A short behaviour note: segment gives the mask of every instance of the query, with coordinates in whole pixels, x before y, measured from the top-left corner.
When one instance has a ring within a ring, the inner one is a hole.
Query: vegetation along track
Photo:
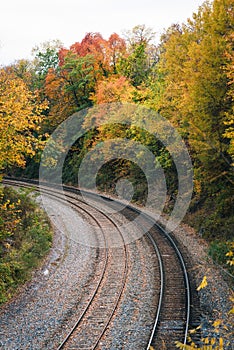
[[[176,244],[169,234],[162,229],[149,215],[143,214],[138,221],[138,230],[145,230],[145,227],[149,227],[146,237],[153,246],[159,262],[161,285],[155,286],[159,290],[155,318],[151,332],[148,337],[148,342],[144,347],[148,349],[152,346],[156,349],[161,349],[164,345],[166,349],[174,349],[176,339],[185,343],[189,326],[190,316],[190,304],[191,300],[188,274],[186,268],[182,255]],[[127,249],[124,243],[114,254],[109,249],[105,249],[105,262],[103,266],[103,271],[96,288],[85,309],[76,321],[74,325],[57,349],[83,349],[101,349],[100,345],[100,341],[109,325],[117,307],[122,294],[126,280],[127,270]],[[99,210],[81,201],[74,203],[74,194],[71,193],[79,194],[79,190],[75,188],[65,186],[67,201],[71,201],[72,204],[87,212],[96,220],[97,212],[104,218],[96,224],[101,228],[106,247],[109,243],[107,229],[108,225],[114,225],[115,229],[119,236],[123,240],[121,232],[117,226],[101,209],[102,204],[100,202]],[[132,222],[140,213],[137,209],[127,205],[120,213]],[[108,201],[108,205],[116,209],[121,209],[121,202],[111,200],[105,197],[94,194],[88,193],[93,200],[97,201],[104,198]],[[38,183],[33,181],[26,182],[16,181],[10,181],[6,179],[5,183],[20,186],[32,186],[32,183],[36,187]],[[49,192],[50,195],[59,197],[59,191],[50,187]],[[119,283],[119,276],[122,276],[122,284]],[[118,275],[118,283],[116,283],[116,272]],[[45,187],[42,191],[49,191]]]

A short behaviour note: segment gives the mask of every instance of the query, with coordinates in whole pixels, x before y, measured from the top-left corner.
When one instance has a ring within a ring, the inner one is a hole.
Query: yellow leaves
[[[180,342],[176,341],[176,347],[182,350],[224,350],[224,347],[229,345],[230,344],[228,340],[230,336],[231,332],[230,334],[228,333],[229,329],[224,323],[225,322],[221,319],[216,319],[212,324],[212,333],[211,331],[212,336],[208,336],[200,338],[199,346],[195,344],[190,336],[187,337],[187,344],[185,345]],[[202,329],[201,325],[197,327],[194,329],[188,331],[192,335],[196,334],[197,330]],[[234,302],[234,297],[230,299]],[[222,331],[226,331],[225,333]]]
[[[209,338],[207,337],[205,338],[203,338],[204,345],[205,343],[206,345],[209,344]]]
[[[199,291],[207,286],[208,282],[207,284],[207,278],[208,277],[204,276],[202,281],[200,285],[198,286],[197,291]]]
[[[16,212],[17,207],[19,204],[18,202],[14,203],[11,203],[10,200],[6,200],[6,202],[4,202],[4,203],[0,205],[0,209],[4,211],[9,210],[15,210]]]
[[[204,344],[200,347],[196,346],[195,344],[189,345],[185,345],[180,342],[175,342],[176,346],[176,348],[178,348],[182,350],[224,350],[224,342],[223,338],[220,338],[218,341],[218,345],[217,343],[217,339],[215,338],[211,338],[205,337],[207,338],[202,338],[202,343]]]
[[[228,138],[230,142],[229,147],[229,152],[233,159],[234,162],[234,119],[232,115],[230,114],[229,116],[227,113],[227,116],[228,120],[223,123],[227,126],[227,127],[223,135],[224,137]],[[234,110],[232,111],[233,113],[234,111]],[[233,99],[234,101],[234,96]]]
[[[214,321],[213,326],[213,327],[217,328],[218,327],[222,324],[222,321],[218,319],[219,320]]]
[[[222,347],[224,346],[224,342],[222,338],[220,338],[219,343],[219,349],[221,350],[225,349]]]
[[[226,254],[226,257],[230,258],[227,260],[227,264],[231,266],[234,266],[234,242],[231,242],[229,245],[229,250]]]
[[[12,202],[9,200],[5,200],[1,195],[0,202],[0,219],[1,217],[0,224],[0,239],[5,232],[6,237],[7,236],[11,236],[15,231],[18,226],[21,222],[21,220],[20,215],[21,211],[19,208],[19,202]],[[6,242],[5,248],[9,249],[10,248],[7,244],[9,242]]]
[[[234,315],[234,292],[232,297],[230,297],[230,301],[232,302],[233,306],[231,310],[229,312],[230,315]]]
[[[201,325],[198,326],[194,329],[189,330],[190,335],[191,334],[195,334],[200,328],[201,330]]]
[[[9,165],[15,164],[19,166],[24,166],[25,162],[24,158],[26,154],[30,156],[35,154],[35,149],[37,144],[37,140],[33,135],[33,131],[39,130],[39,124],[41,120],[41,111],[47,108],[47,103],[36,103],[37,97],[37,93],[33,94],[27,87],[23,80],[15,75],[11,69],[0,69],[0,169],[2,169]]]
[[[202,190],[201,180],[200,182],[198,179],[194,179],[194,190],[196,194],[201,194]]]
[[[7,200],[6,202],[2,204],[1,209],[3,210],[7,210],[8,206],[10,202],[10,200]]]
[[[192,346],[188,345],[185,345],[182,343],[178,341],[175,342],[176,348],[178,348],[182,350],[193,350],[197,349],[199,350],[202,349],[195,346],[191,345]]]
[[[230,260],[227,260],[227,264],[231,265],[229,266],[234,266],[234,259]]]
[[[227,257],[231,257],[234,256],[234,253],[231,251],[227,253],[226,254]]]
[[[12,246],[8,243],[6,242],[3,244],[6,249],[9,250],[11,247]]]
[[[215,338],[212,338],[210,342],[211,345],[214,345],[215,343]]]

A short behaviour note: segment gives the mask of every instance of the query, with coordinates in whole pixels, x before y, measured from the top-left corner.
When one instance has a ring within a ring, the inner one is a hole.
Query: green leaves
[[[64,78],[66,83],[65,84],[65,91],[72,93],[77,108],[83,108],[89,106],[89,99],[91,92],[93,92],[97,73],[99,72],[95,68],[95,63],[93,55],[87,55],[83,57],[78,57],[77,55],[70,53],[72,54],[67,55],[65,59],[65,63],[61,70],[61,74]]]
[[[144,42],[134,46],[133,51],[131,54],[126,57],[121,59],[120,63],[118,67],[119,72],[131,80],[133,86],[137,87],[138,86],[146,80],[148,76],[150,71],[150,67],[148,63],[148,59],[146,51],[146,45]]]

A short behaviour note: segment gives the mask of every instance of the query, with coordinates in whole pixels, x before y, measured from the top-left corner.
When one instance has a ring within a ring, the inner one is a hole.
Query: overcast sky
[[[81,40],[87,32],[100,32],[106,40],[111,33],[115,32],[121,35],[123,30],[130,29],[139,24],[144,24],[148,27],[151,27],[159,35],[162,31],[173,23],[181,23],[186,21],[198,8],[203,2],[203,0],[63,0],[1,0],[0,9],[0,65],[8,64],[20,58],[30,58],[32,48],[45,41],[56,39],[60,39],[65,47],[69,47],[73,43]]]

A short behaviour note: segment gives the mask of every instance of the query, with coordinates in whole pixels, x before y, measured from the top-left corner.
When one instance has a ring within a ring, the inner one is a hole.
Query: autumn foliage
[[[47,108],[46,102],[42,103],[38,103],[37,96],[37,91],[31,92],[26,85],[23,80],[16,76],[11,69],[0,69],[0,117],[1,121],[0,126],[0,171],[11,165],[25,166],[25,155],[35,155],[38,143],[38,140],[35,136],[35,132],[39,133],[40,128],[40,124],[42,120],[42,111]]]
[[[229,273],[233,275],[234,259],[233,229],[234,225],[233,203],[234,129],[234,15],[233,0],[206,1],[183,25],[173,24],[163,32],[159,44],[155,44],[155,33],[144,25],[139,25],[126,32],[124,38],[114,32],[107,40],[99,33],[87,33],[82,40],[66,48],[58,41],[47,42],[34,48],[34,60],[21,60],[7,67],[0,67],[0,179],[4,174],[34,178],[38,176],[42,150],[53,131],[73,113],[97,105],[128,102],[147,107],[159,113],[177,129],[186,144],[193,164],[194,188],[190,207],[185,218],[186,222],[195,227],[198,233],[209,241],[209,255]],[[20,194],[5,188],[0,188],[0,273],[4,276],[0,282],[0,304],[9,299],[15,288],[29,277],[28,270],[36,266],[51,245],[51,235],[49,226],[44,217],[35,208],[29,197],[29,193]],[[92,118],[87,115],[83,126],[90,130],[73,144],[66,157],[63,168],[63,183],[77,185],[77,176],[81,162],[89,151],[109,139],[126,139],[146,146],[155,158],[155,168],[160,166],[163,170],[167,186],[165,212],[170,214],[178,195],[178,173],[170,153],[154,135],[143,129],[119,123],[114,125],[108,120],[106,124],[96,127]],[[109,153],[102,152],[102,160],[107,160],[98,173],[96,181],[99,190],[114,193],[119,179],[126,178],[134,188],[133,201],[144,205],[148,194],[148,184],[141,168],[127,159],[109,159]],[[177,342],[177,349],[224,349],[227,340],[205,337],[200,348],[192,342],[188,346]],[[47,160],[47,166],[52,168],[56,163],[56,153],[63,149],[62,143]],[[213,325],[215,336],[222,325],[217,321]],[[198,288],[198,292],[207,285],[206,275]],[[95,115],[97,125],[99,120],[100,115]]]
[[[0,70],[0,115],[1,119],[0,132],[1,138],[0,169],[12,171],[12,165],[24,166],[27,159],[26,175],[29,166],[37,168],[35,158],[40,159],[40,153],[36,149],[56,127],[73,113],[96,104],[119,102],[131,102],[149,107],[160,113],[176,127],[185,141],[193,161],[194,173],[194,193],[187,219],[204,235],[212,239],[220,235],[230,237],[230,228],[233,223],[232,206],[233,171],[234,143],[233,113],[234,109],[233,76],[233,0],[215,0],[211,2],[205,2],[187,22],[181,25],[173,24],[162,34],[159,44],[155,44],[153,31],[141,24],[126,33],[124,38],[114,32],[107,40],[99,33],[87,33],[82,40],[66,48],[56,41],[36,48],[34,62],[22,61]],[[108,134],[100,129],[91,131],[81,140],[74,144],[65,164],[64,182],[76,183],[76,173],[83,156],[92,146],[102,140],[104,135],[112,135],[119,134],[117,130],[108,126]],[[125,137],[131,137],[139,142],[144,141],[160,162],[168,178],[168,201],[172,206],[176,196],[176,171],[168,153],[156,140],[139,130],[127,130]],[[111,175],[111,181],[115,182],[119,175],[129,173],[120,167],[124,167],[122,163],[115,163],[115,170],[105,168],[104,180],[107,173]],[[137,175],[136,169],[130,173]],[[34,159],[29,161],[30,155]],[[139,201],[141,195],[137,194]]]
[[[95,94],[91,98],[94,102],[98,104],[116,102],[128,102],[132,101],[133,96],[134,88],[127,79],[123,76],[117,77],[113,77],[100,81],[97,85]]]

